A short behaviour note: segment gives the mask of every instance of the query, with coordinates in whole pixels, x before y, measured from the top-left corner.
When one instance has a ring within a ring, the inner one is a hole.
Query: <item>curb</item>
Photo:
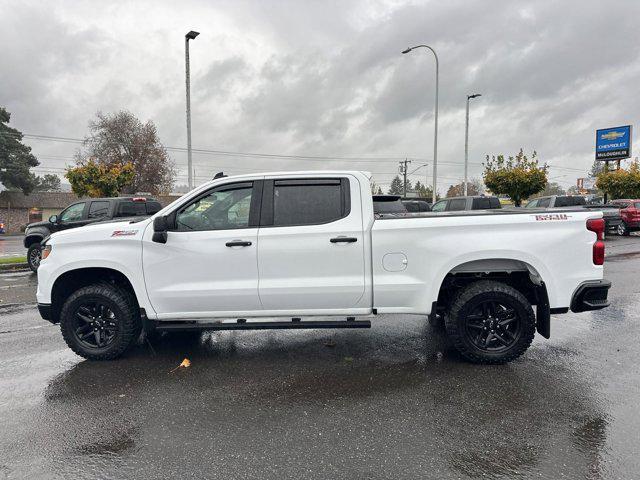
[[[30,269],[27,263],[26,262],[24,263],[19,263],[0,265],[0,274],[5,273],[17,272],[30,271]]]

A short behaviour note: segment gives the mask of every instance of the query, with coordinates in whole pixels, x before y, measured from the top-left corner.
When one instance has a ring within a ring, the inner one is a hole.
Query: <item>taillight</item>
[[[603,240],[604,237],[605,223],[604,219],[600,218],[598,219],[591,219],[587,220],[586,224],[586,228],[590,231],[596,233],[597,237],[596,241],[593,245],[593,263],[596,265],[603,265],[605,256],[605,246]]]

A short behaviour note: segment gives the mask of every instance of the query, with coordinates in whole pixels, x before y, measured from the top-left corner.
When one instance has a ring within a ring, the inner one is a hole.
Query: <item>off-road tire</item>
[[[37,272],[40,262],[41,256],[41,252],[42,248],[39,242],[33,244],[28,247],[27,256],[27,262],[29,267],[34,273]]]
[[[470,284],[458,292],[457,298],[451,305],[445,317],[445,324],[447,333],[457,350],[468,360],[474,363],[487,364],[501,364],[509,362],[521,356],[528,348],[532,342],[535,335],[536,319],[531,305],[522,293],[510,286],[496,281],[483,280]],[[467,324],[467,316],[471,315],[475,304],[489,301],[501,302],[508,305],[515,313],[519,326],[519,330],[512,344],[503,351],[492,351],[480,348],[469,338]]]
[[[142,325],[136,300],[133,294],[113,284],[106,282],[100,282],[95,284],[82,287],[73,293],[65,302],[60,313],[60,325],[62,336],[67,344],[76,354],[90,360],[111,360],[119,357],[133,345],[139,337]],[[86,301],[96,301],[103,302],[115,315],[117,326],[113,341],[105,347],[89,348],[81,343],[74,332],[74,324],[76,311]]]

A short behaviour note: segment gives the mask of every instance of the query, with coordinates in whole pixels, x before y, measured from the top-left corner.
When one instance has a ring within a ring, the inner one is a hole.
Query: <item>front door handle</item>
[[[353,237],[348,237],[343,236],[339,237],[331,238],[330,241],[332,243],[352,243],[357,242],[357,238]]]
[[[227,248],[228,247],[242,247],[251,246],[253,242],[249,241],[234,240],[226,243]]]

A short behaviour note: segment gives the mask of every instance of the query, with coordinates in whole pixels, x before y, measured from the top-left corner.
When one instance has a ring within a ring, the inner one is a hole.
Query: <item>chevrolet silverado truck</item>
[[[101,224],[55,233],[45,242],[38,275],[37,302],[42,318],[59,324],[63,338],[73,351],[87,359],[102,360],[118,358],[141,336],[141,331],[280,329],[331,328],[368,328],[376,314],[409,314],[442,318],[452,343],[467,360],[479,363],[505,363],[525,353],[537,332],[549,339],[551,315],[606,308],[610,282],[603,279],[604,246],[602,213],[583,209],[549,212],[526,209],[428,213],[405,217],[374,215],[369,176],[361,172],[313,172],[258,174],[219,178],[197,188],[144,221]]]

